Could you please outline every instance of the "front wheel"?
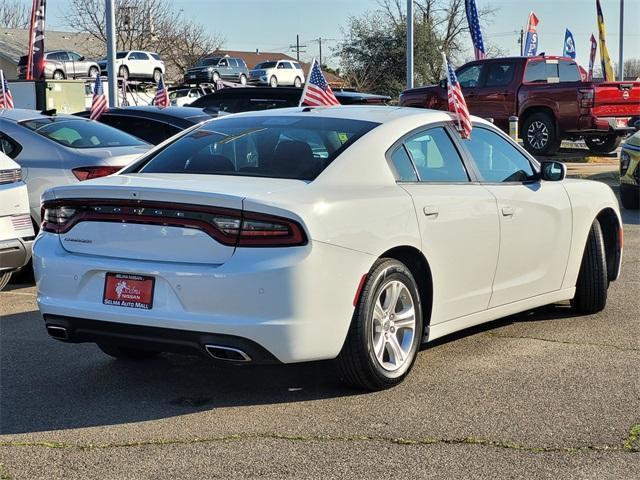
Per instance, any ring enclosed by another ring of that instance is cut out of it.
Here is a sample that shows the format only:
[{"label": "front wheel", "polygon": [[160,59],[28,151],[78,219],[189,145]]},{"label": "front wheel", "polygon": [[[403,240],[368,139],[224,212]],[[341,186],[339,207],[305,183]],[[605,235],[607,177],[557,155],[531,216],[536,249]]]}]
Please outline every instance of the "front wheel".
[{"label": "front wheel", "polygon": [[526,118],[523,124],[523,130],[522,135],[524,148],[531,154],[544,156],[553,155],[557,152],[560,146],[561,140],[556,130],[555,119],[549,114],[540,112],[533,114]]},{"label": "front wheel", "polygon": [[300,78],[298,77],[296,77],[294,81],[294,86],[298,88],[300,88],[302,84],[302,82]]},{"label": "front wheel", "polygon": [[272,76],[269,81],[270,87],[274,88],[278,86],[278,81],[276,77],[277,76]]},{"label": "front wheel", "polygon": [[94,67],[90,67],[88,74],[89,78],[94,78],[98,75],[99,71],[98,68]]},{"label": "front wheel", "polygon": [[241,74],[239,80],[241,85],[246,85],[247,81],[247,79],[245,75],[243,74]]},{"label": "front wheel", "polygon": [[623,138],[615,135],[604,135],[600,136],[588,136],[584,138],[585,143],[590,150],[595,153],[610,153],[616,150],[620,145],[622,139]]},{"label": "front wheel", "polygon": [[397,385],[407,376],[416,358],[418,349],[422,341],[423,323],[420,297],[415,279],[408,268],[402,263],[394,259],[383,258],[376,261],[366,278],[345,343],[337,359],[337,365],[343,379],[349,384],[369,390],[380,390]]},{"label": "front wheel", "polygon": [[55,70],[53,74],[53,79],[56,80],[64,80],[65,78],[65,76],[63,72],[59,70]]},{"label": "front wheel", "polygon": [[218,72],[213,72],[212,77],[212,81],[215,83],[219,81],[220,80],[220,76]]},{"label": "front wheel", "polygon": [[119,77],[120,77],[125,80],[125,81],[129,79],[129,71],[127,67],[123,65],[124,66],[120,66],[119,71]]},{"label": "front wheel", "polygon": [[10,281],[12,274],[12,272],[0,272],[0,291],[2,291]]},{"label": "front wheel", "polygon": [[157,356],[160,352],[127,347],[110,344],[96,344],[105,354],[118,359],[129,360],[143,360],[152,358]]},{"label": "front wheel", "polygon": [[605,308],[607,297],[608,281],[607,268],[603,236],[599,221],[595,220],[592,225],[588,236],[576,285],[575,297],[571,301],[571,305],[581,313],[590,314],[597,313]]}]

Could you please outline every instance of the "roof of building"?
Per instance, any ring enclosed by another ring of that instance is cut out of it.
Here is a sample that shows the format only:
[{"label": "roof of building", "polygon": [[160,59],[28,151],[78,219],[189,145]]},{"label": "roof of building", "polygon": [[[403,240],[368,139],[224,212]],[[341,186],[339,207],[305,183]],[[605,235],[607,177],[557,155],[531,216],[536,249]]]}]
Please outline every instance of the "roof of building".
[{"label": "roof of building", "polygon": [[[82,55],[88,56],[102,55],[104,49],[103,44],[91,35],[87,33],[71,32],[64,32],[47,30],[45,36],[45,47],[47,51],[58,50],[70,50],[75,51]],[[19,58],[27,53],[28,37],[28,29],[16,29],[0,28],[0,55],[17,64]]]}]

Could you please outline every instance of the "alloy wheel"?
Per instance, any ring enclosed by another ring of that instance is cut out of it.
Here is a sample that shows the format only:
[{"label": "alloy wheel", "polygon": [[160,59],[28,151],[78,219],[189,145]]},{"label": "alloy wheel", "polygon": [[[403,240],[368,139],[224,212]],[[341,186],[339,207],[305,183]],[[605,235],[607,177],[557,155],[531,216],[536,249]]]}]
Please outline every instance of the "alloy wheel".
[{"label": "alloy wheel", "polygon": [[534,149],[539,150],[543,150],[549,141],[549,129],[542,121],[536,120],[530,124],[527,130],[527,138],[529,143]]},{"label": "alloy wheel", "polygon": [[407,287],[401,282],[397,280],[391,280],[381,288],[375,303],[372,318],[373,325],[371,339],[371,345],[377,361],[382,368],[388,371],[396,371],[412,360],[411,351],[414,340],[416,324],[416,312],[413,299]]}]

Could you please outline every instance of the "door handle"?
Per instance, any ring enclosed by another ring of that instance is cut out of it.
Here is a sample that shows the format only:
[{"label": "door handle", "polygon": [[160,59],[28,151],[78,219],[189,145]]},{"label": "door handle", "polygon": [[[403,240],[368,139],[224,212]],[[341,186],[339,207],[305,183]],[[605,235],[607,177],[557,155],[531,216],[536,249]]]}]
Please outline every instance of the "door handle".
[{"label": "door handle", "polygon": [[502,207],[502,215],[506,217],[511,217],[513,216],[515,212],[514,208],[509,206],[504,206],[506,207]]},{"label": "door handle", "polygon": [[429,218],[435,218],[438,216],[439,212],[438,207],[433,205],[430,205],[423,207],[423,214]]}]

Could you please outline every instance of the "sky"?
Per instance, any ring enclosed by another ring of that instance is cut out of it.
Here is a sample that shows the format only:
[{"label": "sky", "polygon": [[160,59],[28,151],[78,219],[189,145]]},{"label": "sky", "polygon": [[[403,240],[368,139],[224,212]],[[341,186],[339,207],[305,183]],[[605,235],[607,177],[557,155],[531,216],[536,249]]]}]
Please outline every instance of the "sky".
[{"label": "sky", "polygon": [[[300,35],[301,44],[306,45],[303,60],[319,55],[317,38],[323,37],[323,56],[329,65],[336,66],[336,58],[330,59],[331,50],[342,37],[342,30],[347,24],[349,16],[356,16],[378,7],[377,0],[173,0],[174,5],[184,16],[201,22],[214,33],[221,34],[225,38],[224,47],[228,49],[290,52],[289,46],[296,43],[296,34]],[[481,25],[485,43],[494,44],[509,54],[518,55],[520,50],[517,43],[519,28],[524,28],[530,11],[534,11],[539,19],[539,52],[544,51],[549,54],[561,54],[565,28],[570,28],[575,38],[578,63],[586,66],[588,62],[589,39],[592,32],[597,37],[595,0],[476,0],[479,9],[492,6],[496,14]],[[625,0],[624,58],[640,58],[640,0]],[[607,42],[611,59],[617,62],[619,35],[619,0],[601,0],[607,31]],[[66,29],[65,13],[69,0],[48,0],[48,28]],[[468,56],[473,56],[470,42]],[[29,5],[32,0],[20,0]]]}]

